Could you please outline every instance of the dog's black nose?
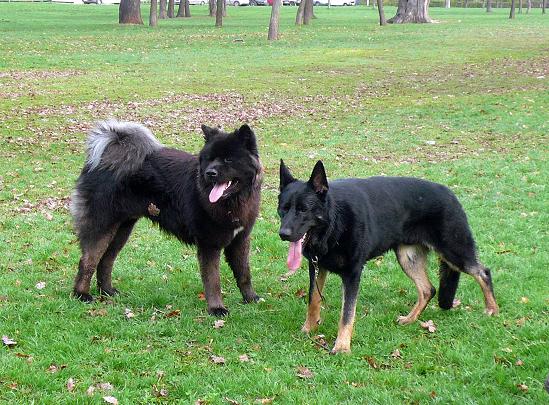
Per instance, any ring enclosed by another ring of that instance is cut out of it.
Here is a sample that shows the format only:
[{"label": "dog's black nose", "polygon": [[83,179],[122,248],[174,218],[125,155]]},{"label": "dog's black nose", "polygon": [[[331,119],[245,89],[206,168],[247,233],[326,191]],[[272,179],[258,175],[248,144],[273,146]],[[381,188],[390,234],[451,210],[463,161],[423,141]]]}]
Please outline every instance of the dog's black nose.
[{"label": "dog's black nose", "polygon": [[211,169],[207,169],[205,173],[208,177],[213,178],[217,177],[218,173],[216,169],[210,168]]},{"label": "dog's black nose", "polygon": [[289,240],[289,239],[291,235],[291,230],[288,228],[281,228],[279,232],[279,235],[281,239],[286,241]]}]

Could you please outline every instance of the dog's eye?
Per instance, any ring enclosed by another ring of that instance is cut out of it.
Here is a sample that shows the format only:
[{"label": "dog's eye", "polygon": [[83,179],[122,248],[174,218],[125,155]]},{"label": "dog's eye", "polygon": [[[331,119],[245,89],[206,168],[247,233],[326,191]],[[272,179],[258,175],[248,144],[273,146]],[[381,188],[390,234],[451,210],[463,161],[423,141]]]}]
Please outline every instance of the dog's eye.
[{"label": "dog's eye", "polygon": [[303,213],[307,211],[306,207],[302,205],[298,205],[296,208],[297,211],[301,213]]},{"label": "dog's eye", "polygon": [[228,157],[226,157],[225,159],[224,157],[224,162],[228,164],[233,162],[233,159]]}]

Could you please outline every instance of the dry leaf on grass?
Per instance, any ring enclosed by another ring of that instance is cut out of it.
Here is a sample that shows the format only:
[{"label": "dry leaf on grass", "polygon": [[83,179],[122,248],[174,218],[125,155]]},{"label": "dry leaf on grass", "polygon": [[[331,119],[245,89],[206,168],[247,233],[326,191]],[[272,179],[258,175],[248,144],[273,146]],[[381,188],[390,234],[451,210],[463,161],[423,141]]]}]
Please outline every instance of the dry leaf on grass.
[{"label": "dry leaf on grass", "polygon": [[437,330],[436,326],[432,320],[429,320],[425,322],[420,322],[420,326],[424,329],[428,330],[431,333],[433,333]]},{"label": "dry leaf on grass", "polygon": [[118,405],[118,400],[113,396],[104,396],[103,399],[105,402],[114,405]]},{"label": "dry leaf on grass", "polygon": [[46,282],[42,281],[40,282],[38,282],[35,286],[36,289],[40,290],[45,288],[46,286]]},{"label": "dry leaf on grass", "polygon": [[263,405],[266,404],[271,404],[274,400],[275,398],[273,397],[271,398],[257,398],[255,401],[255,403],[259,403]]},{"label": "dry leaf on grass", "polygon": [[520,359],[518,359],[515,363],[516,366],[523,366],[524,364],[524,362]]},{"label": "dry leaf on grass", "polygon": [[67,380],[66,387],[69,392],[72,392],[74,390],[75,386],[75,382],[73,378],[72,377]]},{"label": "dry leaf on grass", "polygon": [[205,293],[203,292],[201,292],[197,294],[197,298],[201,301],[205,301],[206,297],[205,299]]},{"label": "dry leaf on grass", "polygon": [[125,308],[124,314],[127,319],[130,319],[135,317],[135,315],[132,311],[131,309],[127,308]]},{"label": "dry leaf on grass", "polygon": [[95,391],[95,387],[93,386],[89,386],[87,390],[86,389],[86,393],[88,396],[92,396],[93,395]]},{"label": "dry leaf on grass", "polygon": [[225,360],[224,357],[221,356],[212,355],[211,354],[210,359],[214,364],[224,365],[225,364]]},{"label": "dry leaf on grass", "polygon": [[401,353],[399,349],[395,349],[391,354],[391,357],[396,359],[398,358],[402,358],[402,357]]},{"label": "dry leaf on grass", "polygon": [[306,293],[304,289],[302,288],[301,288],[297,290],[294,295],[298,298],[301,298],[305,297]]},{"label": "dry leaf on grass", "polygon": [[157,385],[153,385],[153,395],[159,398],[168,396],[168,391],[164,388],[159,389],[155,386]]},{"label": "dry leaf on grass", "polygon": [[238,401],[231,399],[227,397],[224,398],[229,404],[234,405],[240,405],[240,403]]},{"label": "dry leaf on grass", "polygon": [[88,311],[88,314],[93,317],[95,317],[106,316],[108,313],[106,309],[104,308],[101,308],[97,309],[92,309]]},{"label": "dry leaf on grass", "polygon": [[301,378],[302,379],[308,379],[314,377],[314,373],[306,367],[301,366],[297,368],[297,377]]},{"label": "dry leaf on grass", "polygon": [[461,301],[458,299],[454,299],[452,304],[452,308],[455,308],[461,305]]},{"label": "dry leaf on grass", "polygon": [[4,335],[3,334],[2,339],[3,344],[7,346],[8,347],[12,347],[18,344],[17,343],[17,342],[8,337],[9,336]]},{"label": "dry leaf on grass", "polygon": [[529,389],[527,385],[522,383],[518,384],[517,383],[517,388],[520,388],[518,389],[524,392],[528,392],[528,388]]},{"label": "dry leaf on grass", "polygon": [[239,358],[240,362],[249,362],[250,360],[247,354],[242,354],[244,355],[240,355]]},{"label": "dry leaf on grass", "polygon": [[214,326],[212,326],[216,329],[219,329],[223,327],[225,323],[225,320],[215,320],[214,322]]},{"label": "dry leaf on grass", "polygon": [[375,358],[372,356],[365,356],[364,358],[368,363],[370,367],[374,369],[378,369],[379,367],[377,363]]},{"label": "dry leaf on grass", "polygon": [[179,317],[179,316],[181,312],[179,309],[176,309],[166,314],[165,317],[168,318]]}]

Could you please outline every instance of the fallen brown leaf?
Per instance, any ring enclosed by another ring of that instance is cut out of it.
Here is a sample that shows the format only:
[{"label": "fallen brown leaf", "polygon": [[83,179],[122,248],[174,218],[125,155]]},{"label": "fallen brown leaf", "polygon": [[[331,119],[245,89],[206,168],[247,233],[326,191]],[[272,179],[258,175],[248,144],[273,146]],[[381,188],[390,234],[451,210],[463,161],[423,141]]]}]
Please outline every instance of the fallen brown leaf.
[{"label": "fallen brown leaf", "polygon": [[271,397],[273,398],[258,398],[254,401],[257,403],[263,404],[270,404],[274,401],[275,397]]},{"label": "fallen brown leaf", "polygon": [[524,392],[528,392],[529,387],[525,384],[522,383],[518,384],[517,385],[517,386],[520,390]]},{"label": "fallen brown leaf", "polygon": [[420,326],[424,329],[428,330],[431,333],[433,333],[437,330],[436,326],[432,320],[429,320],[425,322],[420,322]]},{"label": "fallen brown leaf", "polygon": [[297,377],[301,378],[302,379],[308,379],[314,377],[314,373],[306,367],[301,366],[297,368]]},{"label": "fallen brown leaf", "polygon": [[12,347],[18,344],[17,343],[17,342],[8,337],[9,336],[4,335],[3,334],[2,339],[3,344],[7,346],[8,347]]},{"label": "fallen brown leaf", "polygon": [[458,299],[454,299],[452,304],[452,308],[455,308],[461,305],[461,301]]},{"label": "fallen brown leaf", "polygon": [[244,355],[240,355],[239,358],[240,362],[249,362],[250,360],[247,354],[242,354]]},{"label": "fallen brown leaf", "polygon": [[104,396],[103,399],[105,402],[114,405],[118,405],[118,400],[113,396]]},{"label": "fallen brown leaf", "polygon": [[95,317],[106,316],[108,313],[106,309],[104,308],[101,308],[97,309],[92,309],[88,311],[88,314],[93,317]]},{"label": "fallen brown leaf", "polygon": [[95,391],[95,387],[93,386],[89,386],[87,390],[86,389],[86,393],[88,396],[92,396],[93,395]]},{"label": "fallen brown leaf", "polygon": [[182,312],[178,309],[177,309],[170,312],[165,315],[166,318],[171,318],[180,316],[180,312]]},{"label": "fallen brown leaf", "polygon": [[221,356],[212,355],[211,354],[210,359],[214,364],[224,365],[225,364],[225,360],[224,357]]},{"label": "fallen brown leaf", "polygon": [[398,358],[402,358],[401,353],[399,349],[395,349],[391,354],[391,357],[396,359]]},{"label": "fallen brown leaf", "polygon": [[72,377],[67,380],[66,387],[69,392],[72,392],[74,390],[75,386],[75,382],[73,378]]},{"label": "fallen brown leaf", "polygon": [[127,308],[125,308],[124,314],[127,319],[130,319],[135,317],[135,315],[132,311],[131,309]]},{"label": "fallen brown leaf", "polygon": [[297,290],[294,295],[298,298],[301,298],[305,297],[306,293],[304,289],[302,288],[301,288]]},{"label": "fallen brown leaf", "polygon": [[516,366],[523,366],[524,364],[524,362],[520,359],[518,359],[515,363]]},{"label": "fallen brown leaf", "polygon": [[219,329],[223,327],[225,323],[225,320],[215,320],[214,322],[214,326],[212,326],[216,329]]},{"label": "fallen brown leaf", "polygon": [[46,286],[46,282],[42,281],[40,282],[38,282],[35,286],[36,289],[40,290],[45,288]]},{"label": "fallen brown leaf", "polygon": [[200,301],[205,301],[206,297],[205,299],[205,293],[203,292],[199,292],[197,296]]},{"label": "fallen brown leaf", "polygon": [[232,405],[240,405],[240,403],[238,401],[231,399],[227,397],[225,397],[225,400]]},{"label": "fallen brown leaf", "polygon": [[371,356],[365,356],[364,358],[373,369],[378,369],[379,367],[377,363],[375,358]]}]

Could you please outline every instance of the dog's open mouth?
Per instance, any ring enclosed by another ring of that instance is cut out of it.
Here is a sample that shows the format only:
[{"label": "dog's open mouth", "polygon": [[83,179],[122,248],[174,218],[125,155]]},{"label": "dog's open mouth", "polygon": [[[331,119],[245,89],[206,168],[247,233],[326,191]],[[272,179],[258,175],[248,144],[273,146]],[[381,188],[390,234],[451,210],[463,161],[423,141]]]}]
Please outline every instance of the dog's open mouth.
[{"label": "dog's open mouth", "polygon": [[233,181],[229,181],[224,183],[215,183],[209,195],[209,200],[211,203],[215,203],[220,199],[225,196],[226,197],[229,193],[230,195],[230,189],[232,185],[234,189],[234,187],[238,182],[238,180]]},{"label": "dog's open mouth", "polygon": [[301,265],[302,259],[302,249],[306,239],[307,233],[305,233],[302,238],[294,242],[290,242],[289,250],[288,255],[287,261],[287,265],[290,270],[289,275],[294,274]]}]

